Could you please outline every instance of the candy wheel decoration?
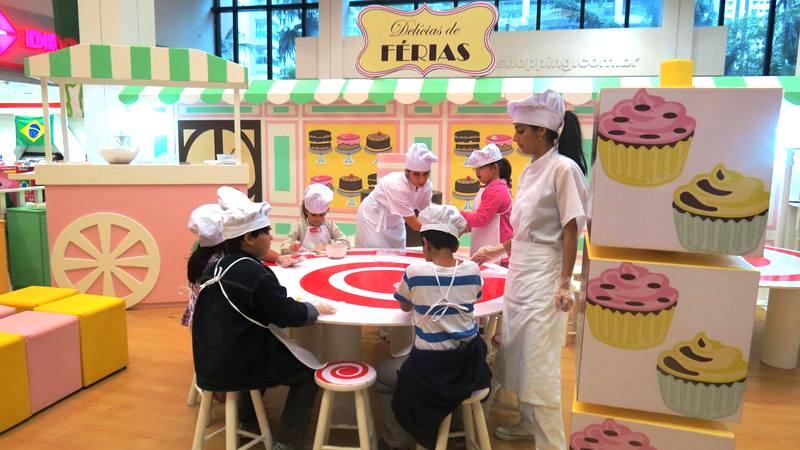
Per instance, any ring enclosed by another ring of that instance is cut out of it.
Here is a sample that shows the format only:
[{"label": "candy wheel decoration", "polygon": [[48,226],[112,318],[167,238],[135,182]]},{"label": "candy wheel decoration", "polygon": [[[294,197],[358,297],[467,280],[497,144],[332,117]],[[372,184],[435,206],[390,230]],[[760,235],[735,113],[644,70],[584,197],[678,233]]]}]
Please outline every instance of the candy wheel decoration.
[{"label": "candy wheel decoration", "polygon": [[325,368],[316,370],[315,375],[318,381],[327,384],[334,385],[349,386],[367,383],[376,378],[376,372],[374,368],[368,364],[354,361],[339,361],[328,364]]},{"label": "candy wheel decoration", "polygon": [[133,306],[141,300],[153,289],[160,271],[160,257],[158,247],[152,235],[139,223],[123,215],[112,213],[96,213],[80,217],[65,227],[54,243],[52,253],[53,275],[58,285],[74,287],[84,293],[88,292],[99,282],[99,292],[92,292],[107,296],[125,297],[126,307]]}]

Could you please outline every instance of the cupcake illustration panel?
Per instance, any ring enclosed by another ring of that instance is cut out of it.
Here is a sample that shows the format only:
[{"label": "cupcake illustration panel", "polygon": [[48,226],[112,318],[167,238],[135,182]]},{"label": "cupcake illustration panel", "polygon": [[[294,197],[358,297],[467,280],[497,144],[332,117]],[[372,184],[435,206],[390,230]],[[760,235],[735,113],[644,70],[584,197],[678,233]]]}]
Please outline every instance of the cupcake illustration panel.
[{"label": "cupcake illustration panel", "polygon": [[[529,157],[519,152],[517,145],[513,141],[513,127],[506,123],[480,123],[458,122],[450,125],[448,133],[448,172],[449,172],[447,193],[451,204],[463,210],[471,211],[476,208],[475,198],[481,186],[475,175],[473,168],[465,166],[467,158],[475,151],[489,144],[496,144],[500,149],[502,154],[510,163],[512,167],[512,180],[515,180],[524,168],[531,161]],[[516,187],[512,182],[512,196],[516,191]]]},{"label": "cupcake illustration panel", "polygon": [[768,209],[775,141],[774,135],[781,101],[781,89],[609,89],[601,91],[596,121],[590,233],[595,244],[619,247],[716,254],[759,256],[763,249],[764,233],[769,217]]},{"label": "cupcake illustration panel", "polygon": [[758,280],[758,273],[750,269],[737,258],[705,255],[682,255],[663,260],[653,259],[657,253],[598,249],[590,245],[588,277],[580,297],[580,348],[577,382],[578,400],[589,403],[705,419],[738,421],[745,384]]},{"label": "cupcake illustration panel", "polygon": [[360,202],[362,193],[368,192],[375,182],[376,168],[375,161],[378,154],[396,151],[397,133],[397,123],[373,122],[369,123],[359,122],[308,122],[304,127],[305,185],[316,182],[328,185],[335,193],[331,209],[355,210]]},{"label": "cupcake illustration panel", "polygon": [[571,425],[571,431],[568,438],[569,450],[635,449],[640,450],[680,450],[693,449],[716,450],[732,450],[736,447],[734,435],[721,423],[705,423],[688,426],[665,423],[643,416],[630,417],[629,412],[617,409],[583,405],[576,402],[573,406]]}]

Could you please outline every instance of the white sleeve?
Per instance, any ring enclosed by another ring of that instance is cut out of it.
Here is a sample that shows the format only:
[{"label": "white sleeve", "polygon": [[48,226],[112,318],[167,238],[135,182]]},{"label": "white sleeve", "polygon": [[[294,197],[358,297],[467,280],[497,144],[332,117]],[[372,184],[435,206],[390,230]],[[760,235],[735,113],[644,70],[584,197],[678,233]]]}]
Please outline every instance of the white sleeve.
[{"label": "white sleeve", "polygon": [[393,177],[387,177],[384,193],[386,197],[386,205],[383,205],[388,209],[390,213],[403,217],[414,216],[414,206],[412,203],[412,194],[411,189],[407,181],[400,177],[395,176]]},{"label": "white sleeve", "polygon": [[578,234],[582,231],[586,216],[586,207],[588,199],[587,187],[584,176],[578,167],[573,163],[559,166],[556,170],[555,177],[556,200],[562,227],[575,218],[578,228]]}]

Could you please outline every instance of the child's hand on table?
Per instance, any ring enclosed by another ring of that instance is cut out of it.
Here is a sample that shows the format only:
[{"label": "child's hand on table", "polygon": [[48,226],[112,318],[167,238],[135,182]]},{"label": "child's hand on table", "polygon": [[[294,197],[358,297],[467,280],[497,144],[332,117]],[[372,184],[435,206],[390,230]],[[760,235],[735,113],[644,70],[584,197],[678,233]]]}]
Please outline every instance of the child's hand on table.
[{"label": "child's hand on table", "polygon": [[331,315],[336,313],[336,308],[326,302],[311,302],[314,307],[316,308],[320,315]]}]

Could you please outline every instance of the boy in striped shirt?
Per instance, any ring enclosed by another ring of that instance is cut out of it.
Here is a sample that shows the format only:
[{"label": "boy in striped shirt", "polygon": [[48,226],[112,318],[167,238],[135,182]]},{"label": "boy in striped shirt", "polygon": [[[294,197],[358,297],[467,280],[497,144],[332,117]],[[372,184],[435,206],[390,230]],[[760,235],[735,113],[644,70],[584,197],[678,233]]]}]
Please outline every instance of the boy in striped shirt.
[{"label": "boy in striped shirt", "polygon": [[478,326],[473,315],[474,305],[481,296],[481,277],[478,265],[471,261],[459,261],[452,255],[458,248],[458,237],[464,230],[466,222],[454,206],[431,205],[419,214],[425,263],[409,265],[394,295],[404,311],[411,312],[415,335],[414,345],[408,358],[387,361],[379,367],[376,387],[383,411],[382,438],[379,449],[407,448],[415,441],[428,448],[433,448],[439,423],[474,391],[490,386],[491,373],[485,361],[486,347],[482,339],[478,338]]}]

